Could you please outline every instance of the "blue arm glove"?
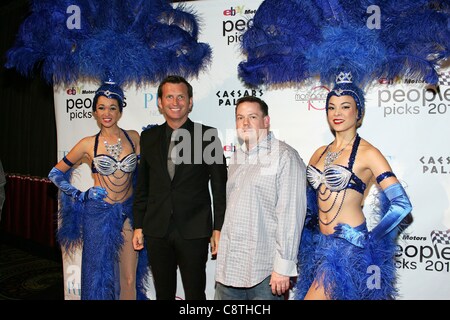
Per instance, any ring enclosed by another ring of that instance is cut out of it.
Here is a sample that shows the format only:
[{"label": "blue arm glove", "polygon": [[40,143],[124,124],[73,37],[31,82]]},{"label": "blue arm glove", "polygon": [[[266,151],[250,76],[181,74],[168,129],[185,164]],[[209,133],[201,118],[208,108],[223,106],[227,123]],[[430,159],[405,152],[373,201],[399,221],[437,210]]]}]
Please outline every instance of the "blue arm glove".
[{"label": "blue arm glove", "polygon": [[89,199],[101,200],[107,195],[107,191],[101,187],[93,187],[84,192],[82,192],[70,184],[65,177],[64,173],[57,168],[53,167],[48,176],[48,177],[59,189],[79,202],[83,202]]},{"label": "blue arm glove", "polygon": [[349,225],[340,223],[334,227],[335,233],[334,231],[333,236],[345,239],[354,245],[361,248],[364,248],[367,233],[365,233],[355,229]]},{"label": "blue arm glove", "polygon": [[376,240],[380,239],[389,233],[398,226],[401,221],[411,212],[412,206],[406,193],[404,189],[400,183],[395,183],[386,188],[384,192],[390,203],[389,209],[378,224],[369,234],[372,239]]}]

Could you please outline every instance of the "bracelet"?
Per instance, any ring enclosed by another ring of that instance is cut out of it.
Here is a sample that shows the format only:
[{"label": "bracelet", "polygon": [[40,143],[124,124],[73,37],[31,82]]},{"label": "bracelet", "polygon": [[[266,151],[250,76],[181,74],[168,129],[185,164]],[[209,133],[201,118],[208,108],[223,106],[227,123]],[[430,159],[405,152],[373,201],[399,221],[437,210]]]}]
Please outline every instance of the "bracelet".
[{"label": "bracelet", "polygon": [[384,179],[391,177],[396,177],[394,173],[390,171],[385,171],[387,172],[382,173],[376,177],[376,180],[379,185]]},{"label": "bracelet", "polygon": [[62,159],[68,166],[72,167],[74,165],[70,160],[69,161],[65,155]]}]

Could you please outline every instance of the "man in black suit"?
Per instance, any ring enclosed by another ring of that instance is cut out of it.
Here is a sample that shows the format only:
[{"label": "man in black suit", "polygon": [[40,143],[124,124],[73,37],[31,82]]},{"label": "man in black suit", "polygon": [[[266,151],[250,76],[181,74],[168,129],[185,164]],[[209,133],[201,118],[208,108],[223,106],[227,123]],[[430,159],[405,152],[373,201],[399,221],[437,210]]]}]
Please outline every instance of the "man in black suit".
[{"label": "man in black suit", "polygon": [[[184,78],[178,76],[167,76],[158,87],[158,106],[166,121],[164,124],[145,130],[141,136],[141,155],[133,209],[134,213],[134,229],[133,244],[136,251],[144,247],[144,235],[148,252],[149,262],[153,276],[157,300],[174,300],[176,295],[177,267],[179,267],[186,300],[205,300],[206,266],[208,255],[208,243],[210,243],[212,256],[216,254],[225,212],[227,170],[222,145],[215,128],[192,122],[188,117],[193,105],[193,88]],[[213,215],[212,212],[209,185],[210,182],[213,201]]]}]

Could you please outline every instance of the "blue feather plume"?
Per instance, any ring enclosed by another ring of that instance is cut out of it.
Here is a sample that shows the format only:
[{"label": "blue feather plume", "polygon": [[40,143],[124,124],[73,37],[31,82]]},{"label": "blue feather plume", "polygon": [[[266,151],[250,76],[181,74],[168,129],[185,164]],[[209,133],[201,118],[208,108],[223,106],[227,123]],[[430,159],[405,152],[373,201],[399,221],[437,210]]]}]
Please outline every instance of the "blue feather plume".
[{"label": "blue feather plume", "polygon": [[[198,41],[199,27],[197,14],[184,6],[173,7],[167,0],[136,1],[128,0],[101,1],[87,0],[34,0],[31,4],[31,13],[22,24],[18,33],[15,45],[8,51],[6,67],[15,68],[27,77],[39,69],[47,83],[71,83],[79,79],[103,80],[106,74],[112,72],[118,85],[148,82],[155,83],[160,81],[168,74],[178,74],[185,77],[194,77],[210,63],[212,53],[209,45]],[[80,9],[81,28],[68,28],[67,22],[74,12],[67,9],[73,4]]]},{"label": "blue feather plume", "polygon": [[[319,40],[319,30],[316,26],[320,19],[315,20],[316,13],[309,3],[287,0],[289,1],[264,1],[258,9],[254,17],[253,24],[243,36],[242,47],[247,56],[247,60],[239,64],[239,75],[249,84],[255,86],[265,83],[281,83],[291,81],[301,81],[309,76],[306,60],[304,53],[310,45]],[[314,14],[310,16],[306,15],[304,19],[298,19],[301,14],[312,10]]]},{"label": "blue feather plume", "polygon": [[[450,56],[449,0],[392,1],[384,0],[350,0],[346,1],[330,0],[301,1],[297,0],[280,1],[276,0],[265,0],[255,13],[253,25],[243,35],[242,49],[247,58],[238,65],[238,74],[244,82],[252,86],[286,83],[294,84],[319,75],[322,82],[327,83],[333,81],[337,72],[343,69],[351,71],[357,84],[362,86],[381,77],[392,78],[403,76],[433,84],[437,84],[439,68]],[[369,25],[368,21],[377,16],[374,7],[379,9],[378,26]]]},{"label": "blue feather plume", "polygon": [[353,76],[353,81],[357,83],[363,83],[369,81],[368,76],[377,72],[377,65],[384,62],[385,58],[385,53],[376,36],[366,28],[355,28],[351,25],[346,27],[328,27],[323,29],[323,41],[316,45],[311,46],[306,54],[309,68],[312,74],[319,74],[323,83],[334,83],[336,75],[344,68],[347,71],[351,71]]}]

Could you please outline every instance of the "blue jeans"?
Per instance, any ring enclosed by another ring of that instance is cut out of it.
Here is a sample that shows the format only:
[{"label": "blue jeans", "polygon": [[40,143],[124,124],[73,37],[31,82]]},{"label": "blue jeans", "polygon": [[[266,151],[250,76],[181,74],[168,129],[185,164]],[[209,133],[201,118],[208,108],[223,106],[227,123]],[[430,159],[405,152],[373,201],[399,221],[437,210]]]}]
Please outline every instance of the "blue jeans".
[{"label": "blue jeans", "polygon": [[286,296],[282,295],[280,296],[272,294],[272,290],[269,284],[271,276],[269,276],[260,283],[254,286],[249,288],[237,287],[226,286],[216,281],[215,297],[213,298],[216,300],[284,300]]}]

